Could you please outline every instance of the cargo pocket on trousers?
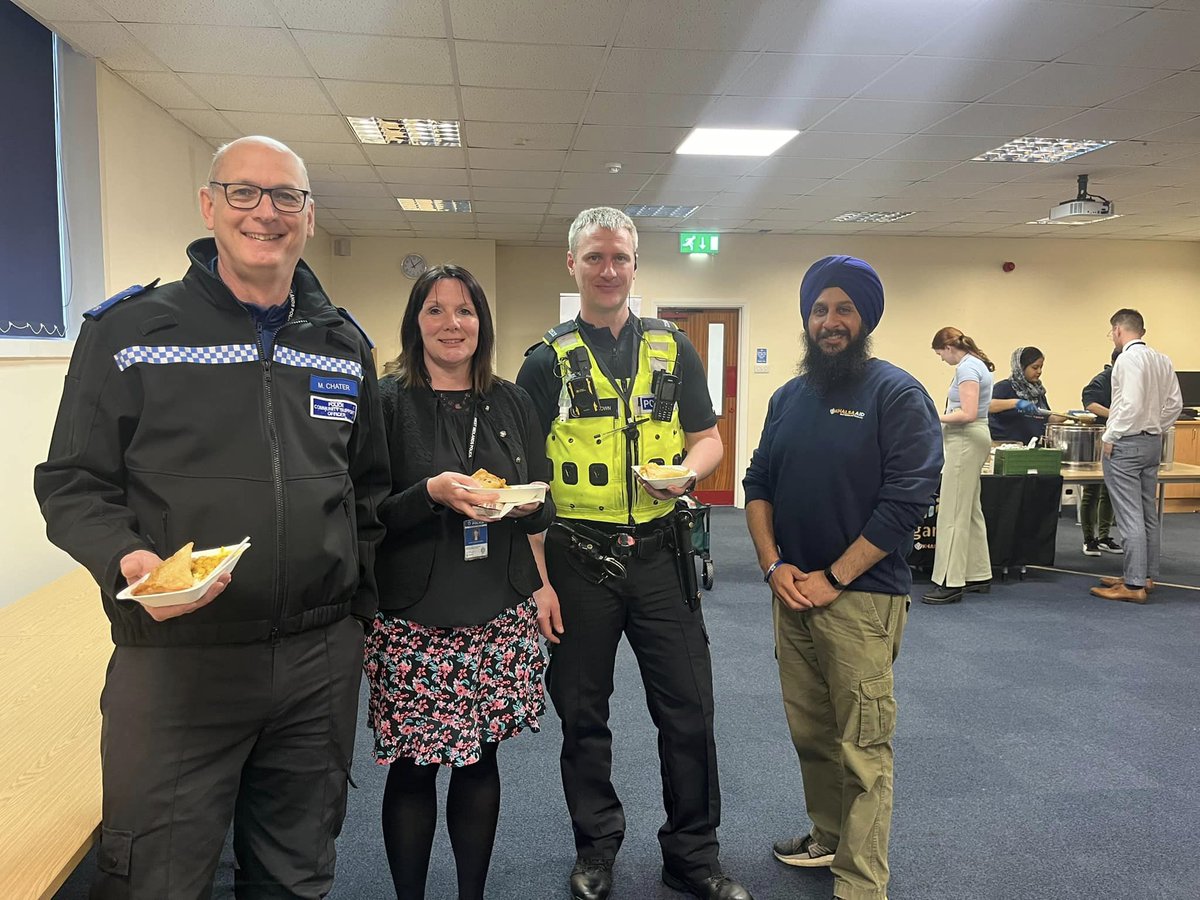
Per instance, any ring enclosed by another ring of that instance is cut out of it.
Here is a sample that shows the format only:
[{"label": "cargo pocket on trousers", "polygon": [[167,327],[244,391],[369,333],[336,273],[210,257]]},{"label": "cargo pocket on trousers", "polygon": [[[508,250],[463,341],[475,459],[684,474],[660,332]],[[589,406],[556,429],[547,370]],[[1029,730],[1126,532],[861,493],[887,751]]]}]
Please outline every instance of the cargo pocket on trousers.
[{"label": "cargo pocket on trousers", "polygon": [[896,703],[893,694],[893,676],[890,672],[864,680],[860,684],[860,710],[859,731],[856,743],[861,747],[867,747],[885,743],[890,740],[894,732],[896,721]]},{"label": "cargo pocket on trousers", "polygon": [[103,872],[118,876],[125,877],[129,876],[133,835],[133,831],[123,831],[102,827],[100,845],[97,857],[97,867]]}]

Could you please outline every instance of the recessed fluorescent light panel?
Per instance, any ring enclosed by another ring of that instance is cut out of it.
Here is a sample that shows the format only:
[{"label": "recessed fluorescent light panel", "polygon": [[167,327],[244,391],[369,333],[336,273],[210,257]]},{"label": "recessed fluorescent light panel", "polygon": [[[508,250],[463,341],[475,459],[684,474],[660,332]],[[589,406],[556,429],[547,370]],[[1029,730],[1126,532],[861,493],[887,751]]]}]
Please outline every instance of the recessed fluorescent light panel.
[{"label": "recessed fluorescent light panel", "polygon": [[1065,161],[1111,145],[1114,141],[1100,140],[1084,140],[1030,137],[1024,137],[1010,141],[1003,145],[973,158],[973,161],[1035,163],[1055,163]]},{"label": "recessed fluorescent light panel", "polygon": [[726,129],[696,128],[688,136],[675,152],[679,154],[764,157],[770,155],[800,133],[796,130]]},{"label": "recessed fluorescent light panel", "polygon": [[471,212],[471,201],[464,200],[423,199],[405,198],[397,198],[400,206],[403,210],[411,212],[440,212],[467,213]]},{"label": "recessed fluorescent light panel", "polygon": [[1028,225],[1080,226],[1089,225],[1099,222],[1106,222],[1123,216],[1114,213],[1109,215],[1099,216],[1083,221],[1069,221],[1062,219],[1058,219],[1044,218],[1024,223]]},{"label": "recessed fluorescent light panel", "polygon": [[850,211],[835,217],[830,221],[837,222],[852,222],[877,224],[894,222],[912,215],[916,211],[884,212],[862,211]]},{"label": "recessed fluorescent light panel", "polygon": [[631,217],[652,217],[685,218],[695,212],[700,207],[696,206],[641,205],[629,205],[624,208],[624,212]]},{"label": "recessed fluorescent light panel", "polygon": [[361,143],[376,144],[394,144],[420,146],[461,147],[460,124],[456,121],[441,121],[429,119],[388,119],[376,117],[346,117]]}]

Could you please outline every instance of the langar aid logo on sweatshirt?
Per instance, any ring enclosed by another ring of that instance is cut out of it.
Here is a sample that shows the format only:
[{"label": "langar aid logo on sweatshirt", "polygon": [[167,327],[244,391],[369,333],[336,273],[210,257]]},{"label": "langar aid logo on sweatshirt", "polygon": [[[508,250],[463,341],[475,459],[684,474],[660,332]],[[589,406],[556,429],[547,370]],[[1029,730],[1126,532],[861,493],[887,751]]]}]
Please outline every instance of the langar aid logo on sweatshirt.
[{"label": "langar aid logo on sweatshirt", "polygon": [[835,407],[831,407],[828,414],[849,418],[861,420],[865,419],[865,412]]}]

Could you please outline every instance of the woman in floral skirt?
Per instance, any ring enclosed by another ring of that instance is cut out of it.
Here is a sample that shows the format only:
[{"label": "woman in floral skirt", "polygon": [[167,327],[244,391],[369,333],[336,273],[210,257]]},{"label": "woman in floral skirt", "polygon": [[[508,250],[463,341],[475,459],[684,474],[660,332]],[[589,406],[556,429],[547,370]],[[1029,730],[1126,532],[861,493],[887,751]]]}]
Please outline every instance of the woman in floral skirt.
[{"label": "woman in floral skirt", "polygon": [[502,518],[494,518],[498,494],[467,491],[479,485],[470,474],[482,468],[512,485],[548,480],[550,471],[528,394],[493,373],[494,326],[485,293],[469,271],[449,264],[427,270],[413,286],[400,328],[401,354],[386,365],[380,384],[391,459],[392,492],[379,511],[388,530],[376,562],[381,607],[367,640],[365,668],[370,688],[369,713],[374,730],[376,761],[389,766],[382,811],[385,846],[399,900],[423,899],[437,817],[436,773],[443,767],[451,769],[446,818],[457,867],[459,900],[480,900],[483,895],[499,812],[498,743],[528,728],[536,732],[544,707],[539,629],[551,642],[562,629],[557,599],[546,578],[539,536],[554,517],[553,500],[514,507]]}]

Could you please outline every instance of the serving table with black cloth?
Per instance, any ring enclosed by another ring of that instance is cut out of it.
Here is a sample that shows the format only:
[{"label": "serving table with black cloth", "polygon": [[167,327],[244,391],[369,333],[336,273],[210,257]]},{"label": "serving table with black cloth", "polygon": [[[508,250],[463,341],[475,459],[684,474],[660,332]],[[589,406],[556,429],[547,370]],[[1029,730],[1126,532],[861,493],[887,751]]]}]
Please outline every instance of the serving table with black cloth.
[{"label": "serving table with black cloth", "polygon": [[[984,475],[981,479],[981,504],[986,525],[991,566],[1006,575],[1010,568],[1019,568],[1029,565],[1054,565],[1056,533],[1063,480],[1061,475],[1024,475]],[[914,549],[907,559],[912,568],[932,569],[936,542],[936,504],[915,534]]]}]

